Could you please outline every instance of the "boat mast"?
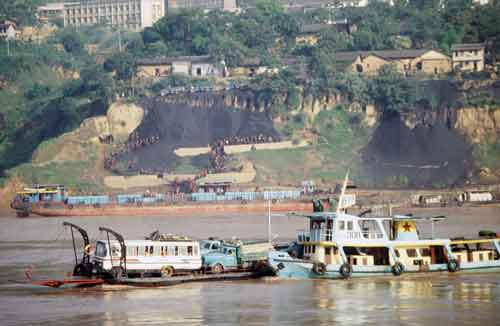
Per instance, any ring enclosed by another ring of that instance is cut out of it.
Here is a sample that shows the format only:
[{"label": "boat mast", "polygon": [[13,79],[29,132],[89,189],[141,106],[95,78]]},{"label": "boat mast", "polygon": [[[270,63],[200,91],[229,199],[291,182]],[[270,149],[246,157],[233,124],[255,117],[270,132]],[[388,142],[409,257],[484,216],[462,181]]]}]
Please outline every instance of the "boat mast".
[{"label": "boat mast", "polygon": [[343,199],[345,194],[346,189],[349,176],[349,170],[347,170],[347,171],[343,185],[342,189],[337,206],[336,213],[338,215],[339,215],[342,208]]}]

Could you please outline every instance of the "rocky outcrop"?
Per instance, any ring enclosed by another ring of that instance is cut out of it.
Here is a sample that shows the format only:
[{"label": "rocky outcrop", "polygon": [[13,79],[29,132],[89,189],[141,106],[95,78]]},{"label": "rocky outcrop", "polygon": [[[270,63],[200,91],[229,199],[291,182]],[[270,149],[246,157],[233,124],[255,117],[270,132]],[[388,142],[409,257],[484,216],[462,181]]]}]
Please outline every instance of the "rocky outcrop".
[{"label": "rocky outcrop", "polygon": [[100,136],[112,135],[115,140],[122,141],[127,139],[131,132],[135,130],[140,124],[144,116],[144,110],[138,106],[133,104],[119,103],[113,103],[109,109],[106,116],[100,116],[86,119],[80,125],[80,127],[73,131],[62,135],[51,141],[42,143],[33,154],[32,160],[35,165],[44,165],[53,162],[60,162],[84,160],[88,160],[88,155],[87,150],[89,145],[98,144]]},{"label": "rocky outcrop", "polygon": [[468,138],[471,143],[498,142],[500,134],[500,109],[492,110],[488,108],[463,108],[458,110],[454,122],[453,127]]}]

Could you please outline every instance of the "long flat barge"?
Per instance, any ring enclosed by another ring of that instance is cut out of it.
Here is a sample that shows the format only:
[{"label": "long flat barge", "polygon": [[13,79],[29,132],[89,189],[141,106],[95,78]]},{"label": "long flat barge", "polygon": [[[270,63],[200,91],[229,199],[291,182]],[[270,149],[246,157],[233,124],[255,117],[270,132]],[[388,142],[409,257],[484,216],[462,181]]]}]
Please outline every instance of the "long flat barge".
[{"label": "long flat barge", "polygon": [[234,272],[230,273],[216,274],[192,275],[170,277],[166,278],[164,277],[140,278],[124,278],[119,281],[110,281],[110,284],[116,284],[140,287],[161,287],[177,285],[184,283],[201,282],[226,281],[245,280],[258,278],[260,275],[253,272]]}]

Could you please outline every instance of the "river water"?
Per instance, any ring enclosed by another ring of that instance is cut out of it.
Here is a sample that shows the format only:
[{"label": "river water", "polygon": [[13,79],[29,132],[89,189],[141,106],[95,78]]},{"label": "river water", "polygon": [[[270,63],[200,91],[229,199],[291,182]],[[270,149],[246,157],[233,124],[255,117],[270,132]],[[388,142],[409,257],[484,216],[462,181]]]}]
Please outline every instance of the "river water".
[{"label": "river water", "polygon": [[[22,280],[27,266],[32,265],[34,279],[63,278],[66,272],[72,269],[74,259],[70,231],[62,227],[63,218],[36,218],[20,219],[8,217],[0,219],[0,324],[5,325],[159,325],[171,324],[194,325],[231,325],[235,324],[256,325],[270,324],[277,325],[309,324],[318,325],[384,325],[498,325],[500,318],[500,273],[438,274],[404,275],[398,278],[392,277],[347,280],[281,280],[270,278],[260,280],[185,284],[171,287],[151,289],[106,286],[101,288],[64,290],[38,289],[13,282]],[[141,238],[158,228],[162,232],[187,234],[200,239],[212,236],[227,238],[235,236],[242,239],[264,239],[267,235],[267,217],[260,215],[220,215],[197,217],[109,217],[75,218],[69,220],[87,229],[91,238],[96,239],[104,236],[97,231],[98,226],[108,226],[120,232],[127,238]],[[500,207],[483,208],[453,208],[418,211],[422,215],[447,214],[449,218],[435,226],[436,236],[475,236],[480,229],[500,230]],[[297,217],[274,216],[272,223],[272,233],[279,241],[294,238],[296,230],[307,228],[306,221]],[[429,225],[422,227],[422,233],[430,233]]]}]

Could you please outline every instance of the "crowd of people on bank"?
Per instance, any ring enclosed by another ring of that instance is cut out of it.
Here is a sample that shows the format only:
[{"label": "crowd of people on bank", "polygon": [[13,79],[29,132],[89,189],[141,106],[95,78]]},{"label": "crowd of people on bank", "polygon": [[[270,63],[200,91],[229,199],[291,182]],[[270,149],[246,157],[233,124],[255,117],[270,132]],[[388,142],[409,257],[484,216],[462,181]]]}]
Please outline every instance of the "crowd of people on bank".
[{"label": "crowd of people on bank", "polygon": [[247,136],[237,136],[237,135],[224,138],[223,138],[217,141],[222,141],[223,144],[227,146],[228,145],[237,145],[248,144],[265,143],[269,143],[279,141],[273,137],[269,135],[267,136],[261,133],[257,134],[259,135]]},{"label": "crowd of people on bank", "polygon": [[[258,135],[248,136],[231,136],[215,140],[210,146],[209,161],[209,169],[215,173],[226,172],[226,154],[224,148],[225,146],[264,143],[269,143],[279,141],[278,139],[272,136],[259,133]],[[116,170],[116,165],[120,156],[145,147],[158,143],[160,140],[160,136],[152,136],[141,138],[138,132],[133,132],[126,143],[121,145],[115,144],[109,154],[105,157],[104,164],[105,169]],[[167,174],[169,171],[162,171],[151,169],[138,169],[139,174]],[[136,162],[129,160],[126,165],[126,169],[129,171],[136,171],[137,169]]]}]

